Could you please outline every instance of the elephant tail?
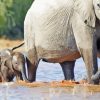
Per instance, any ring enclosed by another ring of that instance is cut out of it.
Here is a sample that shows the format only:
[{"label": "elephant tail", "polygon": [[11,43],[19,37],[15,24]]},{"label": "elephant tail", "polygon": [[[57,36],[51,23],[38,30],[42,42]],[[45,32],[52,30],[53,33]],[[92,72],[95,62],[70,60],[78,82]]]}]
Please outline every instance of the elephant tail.
[{"label": "elephant tail", "polygon": [[24,45],[24,42],[20,44],[19,45],[14,47],[11,49],[12,51]]}]

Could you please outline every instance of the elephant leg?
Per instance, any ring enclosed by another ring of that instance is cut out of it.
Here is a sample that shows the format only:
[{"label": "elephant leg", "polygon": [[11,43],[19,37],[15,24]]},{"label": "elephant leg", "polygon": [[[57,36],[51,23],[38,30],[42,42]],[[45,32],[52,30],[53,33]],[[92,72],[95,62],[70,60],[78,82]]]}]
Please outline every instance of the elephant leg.
[{"label": "elephant leg", "polygon": [[0,82],[2,82],[2,75],[0,71]]},{"label": "elephant leg", "polygon": [[26,59],[27,63],[28,75],[28,81],[32,82],[36,80],[36,72],[37,68],[36,64],[37,60],[36,62],[36,57],[34,53],[34,49],[32,49],[28,51],[28,55]]},{"label": "elephant leg", "polygon": [[8,70],[6,66],[2,66],[1,68],[1,72],[2,82],[8,82],[10,80],[7,78],[8,74]]},{"label": "elephant leg", "polygon": [[96,39],[96,37],[94,33],[94,29],[86,25],[82,20],[78,14],[75,15],[77,15],[76,20],[78,19],[79,21],[76,23],[74,18],[72,25],[75,38],[78,49],[82,57],[86,67],[88,79],[88,83],[97,84],[98,84],[98,80],[93,82],[91,79],[92,75],[94,75],[98,70],[97,55]]},{"label": "elephant leg", "polygon": [[28,52],[27,53],[26,61],[27,63],[28,77],[28,78],[27,80],[26,75],[24,75],[25,77],[24,77],[26,81],[32,82],[36,80],[36,75],[37,65],[36,67],[37,59],[37,55],[35,45],[35,35],[33,26],[31,18],[30,13],[28,13],[25,18],[24,25],[24,37],[25,47]]},{"label": "elephant leg", "polygon": [[67,61],[59,64],[61,65],[64,75],[65,79],[66,80],[74,80],[74,71],[75,61]]},{"label": "elephant leg", "polygon": [[20,72],[15,72],[16,79],[17,81],[22,80],[23,80],[22,73]]},{"label": "elephant leg", "polygon": [[91,81],[96,81],[97,79],[100,80],[100,71],[98,71],[95,75],[92,75],[91,79],[93,80]]},{"label": "elephant leg", "polygon": [[97,41],[97,51],[98,51],[97,55],[100,59],[100,37]]},{"label": "elephant leg", "polygon": [[20,80],[23,80],[22,74],[20,72],[19,76]]},{"label": "elephant leg", "polygon": [[37,66],[36,68],[35,64],[30,63],[30,61],[27,61],[28,65],[28,79],[31,83],[32,82],[36,80],[36,72]]}]

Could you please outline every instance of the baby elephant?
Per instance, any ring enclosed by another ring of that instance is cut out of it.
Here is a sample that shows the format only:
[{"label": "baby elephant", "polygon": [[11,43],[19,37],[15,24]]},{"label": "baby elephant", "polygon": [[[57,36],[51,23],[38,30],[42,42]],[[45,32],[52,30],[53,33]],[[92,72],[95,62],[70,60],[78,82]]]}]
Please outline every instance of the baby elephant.
[{"label": "baby elephant", "polygon": [[26,73],[25,70],[25,58],[23,54],[19,52],[14,52],[10,55],[12,56],[10,56],[3,61],[1,65],[1,73],[2,81],[4,82],[8,82],[12,81],[15,76],[16,76],[16,80],[18,81],[19,80],[23,80],[24,74],[22,73]]},{"label": "baby elephant", "polygon": [[25,67],[25,58],[23,54],[19,52],[15,52],[12,54],[12,58],[11,59],[12,65],[14,72],[15,75],[17,80],[23,80],[23,78],[27,77],[23,75],[27,75],[26,74],[25,70],[26,72]]},{"label": "baby elephant", "polygon": [[22,76],[22,74],[24,78],[24,74],[23,74],[25,70],[25,58],[23,54],[19,52],[14,52],[15,49],[22,46],[24,43],[21,44],[10,49],[5,49],[0,52],[0,77],[2,80],[3,81],[7,82],[12,81],[15,76],[16,76],[16,79],[19,80],[19,79],[23,80]]},{"label": "baby elephant", "polygon": [[11,58],[7,58],[6,59],[2,61],[0,68],[0,76],[2,80],[2,82],[9,82],[13,80],[14,76],[14,71],[12,67],[13,66],[8,66],[7,67],[8,63],[10,64],[11,62],[7,62],[9,61],[7,60]]}]

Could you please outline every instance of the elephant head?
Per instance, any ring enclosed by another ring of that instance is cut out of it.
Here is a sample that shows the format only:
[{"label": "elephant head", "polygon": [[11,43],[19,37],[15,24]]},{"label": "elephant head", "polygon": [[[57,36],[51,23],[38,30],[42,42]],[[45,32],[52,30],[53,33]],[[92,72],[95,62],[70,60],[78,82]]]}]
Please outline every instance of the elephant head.
[{"label": "elephant head", "polygon": [[[13,52],[15,51],[12,51],[19,47],[23,45],[25,43],[23,43],[10,49],[5,49],[0,52],[0,72],[1,74],[0,75],[2,79],[2,81],[12,81],[14,77],[14,76],[18,76],[19,77],[20,75],[20,79],[22,79],[21,74],[21,69],[16,69],[15,63],[14,65],[13,62],[13,57],[16,53]],[[19,68],[22,66],[20,65],[16,66]],[[19,61],[22,63],[24,62]],[[21,55],[21,53],[18,54]]]},{"label": "elephant head", "polygon": [[18,48],[24,45],[24,43],[23,43],[19,44],[19,45],[12,48],[6,49],[1,50],[0,53],[0,61],[2,64],[2,60],[3,60],[12,55],[13,51]]},{"label": "elephant head", "polygon": [[2,82],[9,82],[13,80],[14,76],[14,71],[12,67],[10,59],[12,58],[10,57],[7,58],[2,61],[0,72],[1,73],[0,76],[2,78]]},{"label": "elephant head", "polygon": [[26,70],[25,67],[26,63],[26,59],[24,55],[22,53],[18,52],[13,52],[12,57],[13,58],[9,60],[11,60],[13,69],[15,73],[15,75],[18,81],[19,80],[21,79],[22,80],[25,79],[23,80],[28,81],[26,74]]},{"label": "elephant head", "polygon": [[1,76],[3,81],[12,81],[15,75],[17,82],[19,80],[23,80],[23,79],[27,81],[29,81],[27,79],[25,67],[25,60],[26,62],[24,55],[22,53],[18,52],[14,52],[10,55],[12,56],[10,56],[4,60],[3,61],[1,65],[1,71],[2,75]]}]

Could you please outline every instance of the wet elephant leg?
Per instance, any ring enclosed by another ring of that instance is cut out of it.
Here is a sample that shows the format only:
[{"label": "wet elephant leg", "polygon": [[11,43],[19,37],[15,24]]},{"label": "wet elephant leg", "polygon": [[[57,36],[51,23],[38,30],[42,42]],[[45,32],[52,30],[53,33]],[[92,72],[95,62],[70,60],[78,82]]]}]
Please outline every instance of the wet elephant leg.
[{"label": "wet elephant leg", "polygon": [[18,72],[15,72],[16,79],[17,81],[22,80],[23,80],[22,73],[17,71]]},{"label": "wet elephant leg", "polygon": [[61,65],[64,75],[65,79],[66,80],[74,80],[74,71],[75,61],[67,61],[59,64]]},{"label": "wet elephant leg", "polygon": [[27,59],[28,66],[27,70],[28,68],[28,79],[31,83],[32,82],[36,80],[36,74],[37,66],[29,61]]},{"label": "wet elephant leg", "polygon": [[36,72],[37,68],[36,63],[37,62],[36,59],[36,55],[34,51],[34,49],[32,49],[28,51],[28,55],[26,61],[27,59],[27,63],[28,75],[28,79],[31,83],[32,82],[36,80]]},{"label": "wet elephant leg", "polygon": [[92,80],[93,81],[99,80],[100,82],[100,71],[98,71],[94,76],[93,74],[91,78]]}]

